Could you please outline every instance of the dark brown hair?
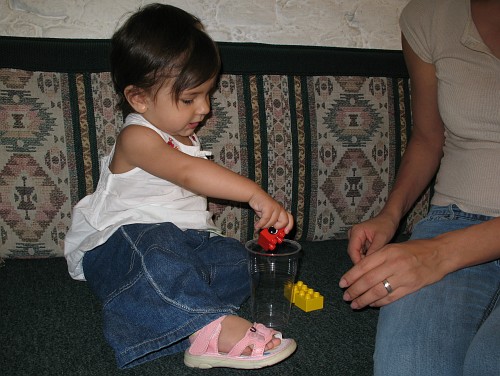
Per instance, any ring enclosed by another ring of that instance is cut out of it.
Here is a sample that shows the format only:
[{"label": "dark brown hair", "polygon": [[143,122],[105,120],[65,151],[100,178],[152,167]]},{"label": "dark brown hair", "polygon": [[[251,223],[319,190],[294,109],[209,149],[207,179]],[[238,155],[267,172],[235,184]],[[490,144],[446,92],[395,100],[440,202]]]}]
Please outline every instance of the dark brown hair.
[{"label": "dark brown hair", "polygon": [[217,75],[220,70],[220,59],[217,47],[213,40],[206,34],[199,19],[181,9],[168,5],[154,3],[141,8],[128,19],[114,34],[111,41],[111,71],[114,87],[120,98],[120,105],[125,115],[134,111],[124,97],[124,91],[127,86],[132,85],[139,89],[148,90],[158,90],[167,79],[174,79],[172,87],[172,97],[177,102],[181,93],[185,90],[196,87]]}]

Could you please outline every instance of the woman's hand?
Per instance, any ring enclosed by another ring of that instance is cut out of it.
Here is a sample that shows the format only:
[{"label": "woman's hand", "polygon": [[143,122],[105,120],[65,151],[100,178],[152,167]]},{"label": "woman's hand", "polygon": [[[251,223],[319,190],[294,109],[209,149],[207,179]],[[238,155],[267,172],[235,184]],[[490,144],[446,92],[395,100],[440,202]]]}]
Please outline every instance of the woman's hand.
[{"label": "woman's hand", "polygon": [[[388,304],[427,285],[439,281],[446,274],[441,267],[441,262],[436,239],[428,240],[412,240],[402,243],[389,244],[361,259],[358,263],[342,276],[339,286],[346,289],[343,297],[345,301],[350,301],[352,309],[359,309],[367,306],[378,307]],[[389,283],[388,287],[383,286],[385,281]]]},{"label": "woman's hand", "polygon": [[[462,229],[447,232],[430,239],[411,240],[401,243],[388,244],[364,257],[342,276],[338,286],[345,289],[344,300],[351,301],[351,308],[358,309],[368,306],[377,307],[385,305],[440,280],[447,274],[460,269],[500,258],[500,247],[498,243],[498,234],[500,230],[500,218],[494,218],[482,223],[469,226]],[[386,288],[383,283],[390,283]]]},{"label": "woman's hand", "polygon": [[378,250],[389,242],[394,235],[398,225],[398,220],[392,220],[389,215],[379,214],[379,215],[369,220],[353,226],[348,233],[349,240],[348,249],[348,254],[355,265],[364,257]]}]

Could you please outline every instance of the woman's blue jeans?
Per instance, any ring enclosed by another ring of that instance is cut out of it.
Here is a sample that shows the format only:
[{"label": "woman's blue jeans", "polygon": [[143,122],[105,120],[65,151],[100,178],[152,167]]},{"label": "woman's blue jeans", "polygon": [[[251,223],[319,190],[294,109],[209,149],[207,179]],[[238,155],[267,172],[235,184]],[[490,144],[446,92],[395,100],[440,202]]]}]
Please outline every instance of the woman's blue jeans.
[{"label": "woman's blue jeans", "polygon": [[156,224],[133,224],[120,227],[106,243],[86,253],[83,260],[84,273],[90,287],[103,304],[103,326],[105,337],[115,352],[118,368],[128,368],[165,355],[182,351],[190,345],[187,337],[221,316],[235,313],[248,297],[250,289],[246,250],[243,244],[235,239],[212,235],[208,232],[193,230],[182,231],[171,223]]},{"label": "woman's blue jeans", "polygon": [[[500,264],[498,260],[450,273],[442,280],[381,308],[379,317],[374,358],[376,376],[423,376],[500,375]],[[449,207],[432,207],[427,217],[417,224],[412,235],[414,239],[431,238],[443,233],[487,221],[490,217],[465,213],[453,205]],[[470,252],[474,252],[473,243]]]}]

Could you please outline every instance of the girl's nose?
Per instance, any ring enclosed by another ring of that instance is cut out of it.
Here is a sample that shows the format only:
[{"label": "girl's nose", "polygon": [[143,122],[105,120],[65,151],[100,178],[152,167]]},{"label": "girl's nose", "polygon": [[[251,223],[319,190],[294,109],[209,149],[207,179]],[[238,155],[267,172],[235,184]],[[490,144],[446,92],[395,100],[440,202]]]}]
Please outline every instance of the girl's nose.
[{"label": "girl's nose", "polygon": [[204,100],[200,101],[200,103],[197,110],[198,114],[203,115],[207,115],[210,111],[211,106],[210,105],[210,98],[207,96]]}]

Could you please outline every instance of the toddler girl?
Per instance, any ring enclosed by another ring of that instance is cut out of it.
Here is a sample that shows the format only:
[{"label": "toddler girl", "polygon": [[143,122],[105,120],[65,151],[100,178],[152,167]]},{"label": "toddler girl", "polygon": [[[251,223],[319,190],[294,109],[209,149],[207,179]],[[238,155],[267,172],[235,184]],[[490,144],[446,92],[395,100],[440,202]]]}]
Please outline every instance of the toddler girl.
[{"label": "toddler girl", "polygon": [[281,227],[288,233],[293,226],[293,216],[254,182],[208,160],[208,153],[201,150],[195,131],[210,111],[210,96],[216,85],[220,62],[216,45],[204,31],[199,19],[170,5],[150,4],[131,16],[112,38],[111,69],[114,85],[121,99],[122,108],[127,117],[111,154],[102,160],[100,178],[95,193],[82,199],[74,208],[71,228],[65,239],[65,255],[72,278],[86,281],[102,303],[105,337],[114,350],[119,368],[131,367],[162,356],[185,350],[185,364],[191,367],[209,368],[213,367],[258,368],[274,364],[290,356],[296,348],[295,342],[260,324],[253,324],[234,314],[248,296],[250,291],[245,248],[239,241],[220,235],[207,210],[206,196],[248,203],[258,216],[256,228]]}]

